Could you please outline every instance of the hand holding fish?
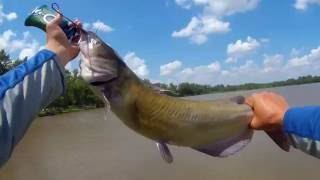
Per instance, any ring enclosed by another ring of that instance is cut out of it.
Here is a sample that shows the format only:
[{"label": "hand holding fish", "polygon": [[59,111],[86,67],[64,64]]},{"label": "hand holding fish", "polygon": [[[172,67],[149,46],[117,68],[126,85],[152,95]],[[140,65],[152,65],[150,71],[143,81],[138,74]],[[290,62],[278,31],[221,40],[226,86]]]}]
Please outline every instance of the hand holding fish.
[{"label": "hand holding fish", "polygon": [[262,92],[264,93],[255,94],[248,98],[247,97],[246,103],[253,108],[254,116],[250,125],[252,129],[259,130],[264,130],[268,131],[273,130],[282,129],[283,123],[283,119],[285,114],[288,109],[288,104],[285,99],[281,96],[277,94],[268,92]]},{"label": "hand holding fish", "polygon": [[[59,25],[62,19],[62,15],[58,14],[55,19],[54,19],[49,23],[48,24],[46,28],[47,36],[47,41],[46,48],[56,53],[60,59],[62,64],[65,65],[79,54],[79,50],[80,50],[77,44],[75,43],[74,43],[76,39],[70,42],[68,41],[67,37]],[[76,25],[80,27],[81,27],[80,21],[79,23],[77,20]]]}]

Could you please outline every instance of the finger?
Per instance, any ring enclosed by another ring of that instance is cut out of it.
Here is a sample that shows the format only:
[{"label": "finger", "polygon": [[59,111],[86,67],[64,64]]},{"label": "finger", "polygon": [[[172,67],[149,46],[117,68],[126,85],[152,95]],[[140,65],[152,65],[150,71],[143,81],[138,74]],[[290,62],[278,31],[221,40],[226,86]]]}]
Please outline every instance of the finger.
[{"label": "finger", "polygon": [[252,96],[249,97],[245,99],[245,104],[246,104],[253,108],[254,102],[254,97]]},{"label": "finger", "polygon": [[58,13],[57,13],[56,17],[48,24],[57,25],[59,26],[62,20],[62,15]]},{"label": "finger", "polygon": [[75,44],[71,45],[72,50],[75,51],[79,51],[80,49],[78,45],[73,45]]},{"label": "finger", "polygon": [[78,57],[78,55],[80,51],[80,50],[79,46],[72,45],[70,49],[70,54],[72,59],[76,57],[77,55]]},{"label": "finger", "polygon": [[259,120],[258,121],[257,117],[254,116],[251,122],[249,127],[252,129],[257,130],[261,130],[261,124]]},{"label": "finger", "polygon": [[70,22],[69,21],[68,26],[74,28],[82,28],[82,23],[78,20],[74,20],[76,21]]},{"label": "finger", "polygon": [[71,41],[72,44],[77,45],[79,43],[80,39],[80,35],[77,35],[73,37]]},{"label": "finger", "polygon": [[78,27],[82,27],[82,23],[78,20],[75,20],[74,23],[76,26],[76,27],[80,28]]}]

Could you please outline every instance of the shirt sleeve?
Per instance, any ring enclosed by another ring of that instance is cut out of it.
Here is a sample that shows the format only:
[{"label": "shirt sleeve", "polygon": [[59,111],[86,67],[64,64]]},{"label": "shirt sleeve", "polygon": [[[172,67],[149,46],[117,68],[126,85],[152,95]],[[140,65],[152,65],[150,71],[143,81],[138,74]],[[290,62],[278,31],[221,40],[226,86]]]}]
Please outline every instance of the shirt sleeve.
[{"label": "shirt sleeve", "polygon": [[310,106],[308,107],[292,108],[287,111],[284,118],[284,129],[289,135],[291,142],[292,146],[320,159],[320,106]]},{"label": "shirt sleeve", "polygon": [[16,144],[21,140],[32,121],[36,118],[41,109],[43,108],[53,101],[53,100],[64,92],[64,69],[54,52],[47,50],[42,50],[33,57],[28,60],[14,69],[5,74],[0,77],[0,167],[8,160]]}]

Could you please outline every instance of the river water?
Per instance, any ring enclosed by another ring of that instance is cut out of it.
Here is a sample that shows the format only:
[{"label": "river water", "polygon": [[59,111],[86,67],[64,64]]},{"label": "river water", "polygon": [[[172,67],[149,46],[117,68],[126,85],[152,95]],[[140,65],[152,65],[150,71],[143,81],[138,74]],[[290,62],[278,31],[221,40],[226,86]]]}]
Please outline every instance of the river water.
[{"label": "river water", "polygon": [[[279,180],[316,180],[320,179],[320,160],[314,158],[294,149],[289,153],[283,152],[262,132],[255,133],[252,143],[243,151],[234,156],[224,159],[210,157],[187,148],[171,146],[171,150],[175,159],[174,163],[169,165],[163,162],[153,142],[135,133],[126,127],[113,115],[105,120],[103,109],[92,110],[49,117],[39,118],[34,122],[24,138],[16,148],[9,162],[0,171],[0,180]],[[287,98],[291,106],[313,105],[320,104],[320,84],[310,84],[308,85],[284,87],[267,90],[278,92]],[[204,100],[250,94],[257,91],[244,91],[194,97],[191,98]]]}]

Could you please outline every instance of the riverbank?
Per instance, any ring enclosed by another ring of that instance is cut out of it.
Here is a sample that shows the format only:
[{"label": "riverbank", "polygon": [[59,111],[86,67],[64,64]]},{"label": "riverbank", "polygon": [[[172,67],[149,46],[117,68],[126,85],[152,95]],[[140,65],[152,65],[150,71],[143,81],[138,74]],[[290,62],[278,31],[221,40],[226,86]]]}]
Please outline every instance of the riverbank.
[{"label": "riverbank", "polygon": [[50,116],[54,116],[59,114],[63,114],[77,112],[88,110],[90,110],[100,108],[102,107],[91,106],[75,107],[70,106],[69,108],[46,108],[41,111],[38,116],[41,117]]},{"label": "riverbank", "polygon": [[[183,96],[179,98],[192,99],[194,98],[192,97],[200,97],[200,99],[204,100],[206,100],[201,98],[201,96],[215,96],[221,94],[233,96],[231,95],[234,94],[248,95],[257,91],[264,91],[273,90],[281,88],[288,88],[296,86],[297,87],[302,86],[300,87],[307,86],[311,86],[315,85],[320,84],[320,83],[308,83],[306,84],[286,85],[274,87],[256,88],[245,90],[241,89],[225,91],[219,91],[202,94],[198,94],[193,96]],[[101,108],[104,106],[100,105],[98,106],[84,106],[78,107],[74,106],[70,106],[67,108],[59,108],[53,107],[44,109],[40,112],[39,117],[51,116],[55,116],[55,115],[68,113],[77,112],[94,109]],[[172,95],[168,94],[166,94],[170,96]]]}]

